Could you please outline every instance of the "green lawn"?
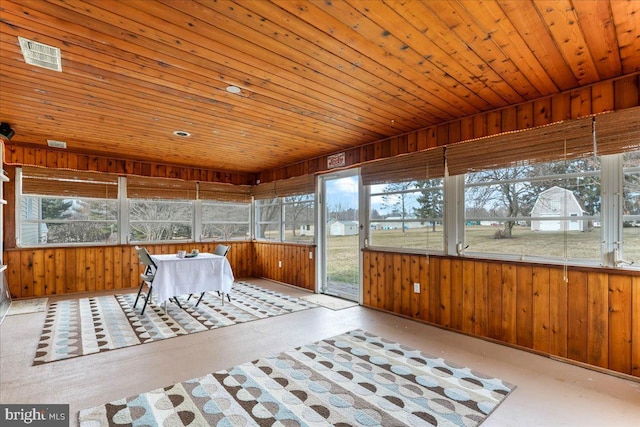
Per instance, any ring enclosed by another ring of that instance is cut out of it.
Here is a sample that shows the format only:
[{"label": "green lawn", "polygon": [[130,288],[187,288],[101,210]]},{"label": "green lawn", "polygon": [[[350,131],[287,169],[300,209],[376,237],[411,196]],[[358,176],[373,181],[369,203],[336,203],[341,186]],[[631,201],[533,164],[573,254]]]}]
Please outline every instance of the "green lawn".
[{"label": "green lawn", "polygon": [[[565,252],[568,260],[587,260],[600,261],[601,236],[599,227],[590,232],[573,231],[568,233],[558,232],[532,232],[529,227],[514,226],[512,238],[506,239],[497,239],[493,237],[500,227],[480,226],[470,226],[465,229],[466,242],[469,246],[467,252],[517,255],[527,257],[535,256],[555,258],[560,262],[565,259]],[[357,236],[330,236],[327,240],[327,272],[330,280],[357,283],[358,277],[357,270],[359,253]],[[400,252],[403,248],[439,250],[443,249],[441,229],[434,232],[429,227],[420,229],[394,230],[371,230],[371,245],[376,247],[397,248]],[[640,261],[640,227],[624,228],[625,259]]]}]

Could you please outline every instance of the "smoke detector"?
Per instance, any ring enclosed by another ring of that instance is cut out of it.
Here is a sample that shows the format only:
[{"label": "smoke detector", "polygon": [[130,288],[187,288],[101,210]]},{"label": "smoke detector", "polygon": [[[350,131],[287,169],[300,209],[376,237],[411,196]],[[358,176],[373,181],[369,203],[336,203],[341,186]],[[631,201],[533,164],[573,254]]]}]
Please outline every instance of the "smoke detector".
[{"label": "smoke detector", "polygon": [[60,72],[62,71],[61,66],[61,60],[60,49],[27,39],[22,37],[18,37],[21,49],[25,62],[28,64],[41,67]]}]

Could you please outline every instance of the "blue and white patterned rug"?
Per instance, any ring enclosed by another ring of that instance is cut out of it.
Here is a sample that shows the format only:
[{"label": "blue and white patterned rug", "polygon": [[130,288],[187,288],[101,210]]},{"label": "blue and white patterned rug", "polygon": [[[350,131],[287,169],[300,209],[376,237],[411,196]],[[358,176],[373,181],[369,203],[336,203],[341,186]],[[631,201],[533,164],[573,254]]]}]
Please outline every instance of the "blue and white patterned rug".
[{"label": "blue and white patterned rug", "polygon": [[313,303],[270,290],[245,282],[234,282],[231,300],[223,302],[217,295],[207,293],[199,305],[195,307],[199,295],[188,300],[184,297],[180,297],[182,308],[173,303],[167,303],[165,312],[164,307],[149,302],[144,315],[140,315],[142,302],[134,309],[136,294],[127,294],[65,300],[51,303],[46,314],[45,322],[34,360],[34,365],[126,347],[237,324],[254,320],[285,314],[316,307]]},{"label": "blue and white patterned rug", "polygon": [[475,426],[480,424],[509,394],[516,387],[503,381],[362,331],[357,330],[290,351],[142,394],[80,411],[78,424],[82,427],[117,426],[273,426]]}]

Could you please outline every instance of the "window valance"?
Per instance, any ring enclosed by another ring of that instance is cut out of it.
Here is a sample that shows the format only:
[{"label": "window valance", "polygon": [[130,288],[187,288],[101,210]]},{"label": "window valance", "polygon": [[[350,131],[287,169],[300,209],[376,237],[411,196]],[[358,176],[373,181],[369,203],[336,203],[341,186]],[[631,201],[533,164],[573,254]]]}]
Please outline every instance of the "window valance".
[{"label": "window valance", "polygon": [[197,183],[194,181],[184,181],[176,179],[156,178],[133,176],[127,176],[127,197],[133,199],[168,199],[195,200],[197,193]]},{"label": "window valance", "polygon": [[315,175],[304,175],[287,179],[275,181],[275,193],[277,197],[296,196],[294,195],[310,194],[315,192]]},{"label": "window valance", "polygon": [[114,174],[63,169],[42,168],[29,166],[24,166],[22,169],[22,194],[38,195],[116,199],[118,196],[118,176]]},{"label": "window valance", "polygon": [[595,127],[597,150],[598,155],[614,154],[623,152],[640,150],[640,107],[635,107],[609,113],[605,113],[595,116]]},{"label": "window valance", "polygon": [[449,175],[457,175],[487,169],[494,169],[527,164],[548,162],[563,159],[573,159],[594,155],[593,123],[593,117],[588,117],[524,130],[516,131],[459,143],[448,145],[446,149],[447,166]]},{"label": "window valance", "polygon": [[244,185],[237,185],[208,182],[199,182],[198,187],[198,199],[205,200],[213,200],[235,202],[251,202],[251,187]]},{"label": "window valance", "polygon": [[414,153],[401,155],[363,164],[361,171],[362,180],[364,185],[380,184],[392,182],[398,182],[414,180],[421,180],[433,178],[443,177],[445,169],[444,150],[443,146]]}]

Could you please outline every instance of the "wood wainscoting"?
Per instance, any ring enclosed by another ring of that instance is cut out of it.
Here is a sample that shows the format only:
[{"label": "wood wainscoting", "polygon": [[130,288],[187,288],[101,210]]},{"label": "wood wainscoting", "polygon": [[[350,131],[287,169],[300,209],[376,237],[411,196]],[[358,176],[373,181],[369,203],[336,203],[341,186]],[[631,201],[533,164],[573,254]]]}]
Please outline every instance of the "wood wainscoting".
[{"label": "wood wainscoting", "polygon": [[308,245],[292,243],[262,242],[257,241],[254,244],[254,257],[255,262],[253,268],[255,276],[266,278],[289,284],[306,289],[314,291],[316,279],[316,249],[315,245]]},{"label": "wood wainscoting", "polygon": [[[479,337],[487,338],[534,351],[622,373],[640,377],[640,274],[633,272],[620,272],[608,269],[568,267],[566,274],[562,266],[468,259],[453,257],[401,254],[368,250],[364,252],[363,273],[364,305],[437,325]],[[420,283],[420,293],[414,293],[414,283]]]},{"label": "wood wainscoting", "polygon": [[[120,245],[118,246],[76,246],[72,247],[11,249],[4,252],[4,259],[8,267],[6,274],[13,299],[120,289],[136,288],[139,284],[139,275],[142,271],[134,245]],[[285,243],[244,241],[227,242],[144,245],[151,254],[168,254],[183,250],[191,251],[194,247],[201,252],[212,252],[218,243],[231,244],[231,249],[227,255],[236,278],[249,277],[263,277],[310,290],[315,290],[315,246]]]},{"label": "wood wainscoting", "polygon": [[[119,289],[128,289],[137,287],[140,282],[139,275],[143,269],[139,262],[135,246],[122,245],[120,246],[85,246],[46,248],[12,249],[4,252],[4,259],[8,267],[6,272],[11,292],[13,298],[24,298]],[[253,243],[249,241],[223,242],[232,246],[227,256],[236,278],[253,276],[252,260],[253,256]],[[195,248],[202,252],[213,252],[218,242],[153,245],[144,245],[151,254],[168,254],[183,250],[190,251]]]}]

